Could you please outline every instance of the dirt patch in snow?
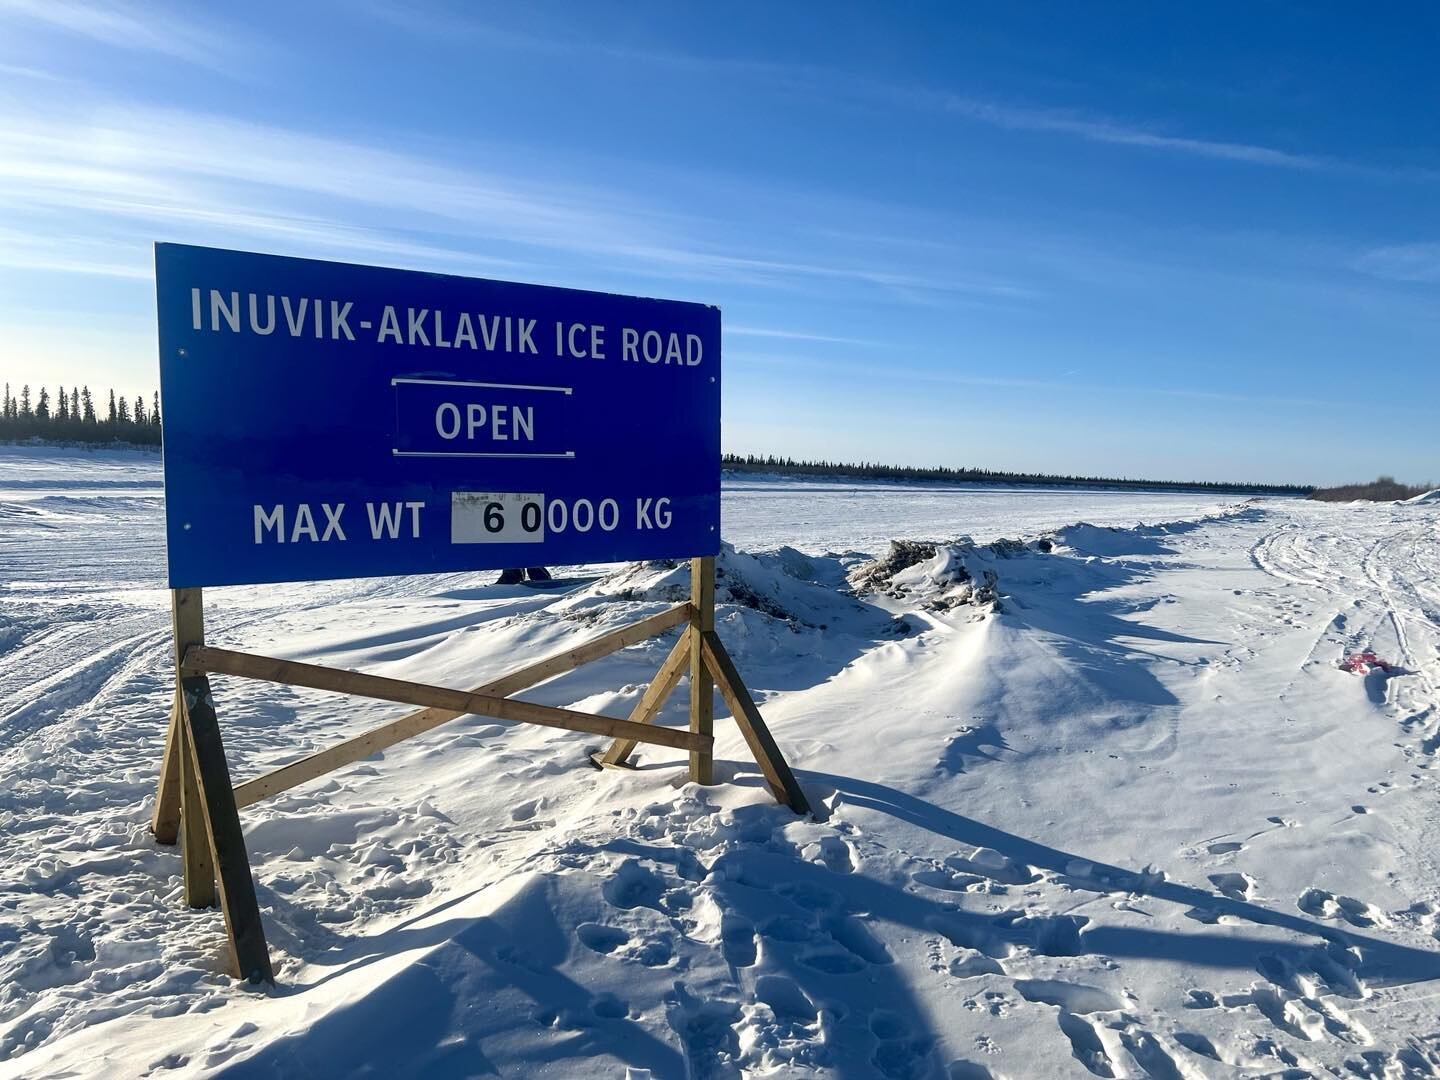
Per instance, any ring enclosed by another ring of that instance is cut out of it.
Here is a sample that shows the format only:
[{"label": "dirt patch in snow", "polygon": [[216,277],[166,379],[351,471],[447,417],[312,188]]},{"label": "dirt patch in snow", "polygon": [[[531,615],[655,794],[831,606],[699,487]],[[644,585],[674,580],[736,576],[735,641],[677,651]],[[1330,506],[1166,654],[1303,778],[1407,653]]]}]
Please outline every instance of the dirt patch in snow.
[{"label": "dirt patch in snow", "polygon": [[999,610],[998,573],[988,564],[998,558],[1008,558],[1028,548],[1021,542],[1004,540],[978,547],[968,537],[947,543],[893,540],[885,556],[854,568],[849,575],[850,584],[858,595],[879,594],[898,600],[910,600],[929,610],[942,611],[966,605]]},{"label": "dirt patch in snow", "polygon": [[[794,625],[823,629],[838,629],[861,634],[886,634],[894,632],[895,617],[851,594],[845,573],[855,557],[838,555],[810,556],[789,547],[757,554],[738,551],[727,542],[716,559],[716,604],[751,610]],[[601,579],[575,599],[578,605],[594,604],[597,600],[655,601],[677,603],[690,599],[689,563],[683,560],[656,560],[628,565]]]}]

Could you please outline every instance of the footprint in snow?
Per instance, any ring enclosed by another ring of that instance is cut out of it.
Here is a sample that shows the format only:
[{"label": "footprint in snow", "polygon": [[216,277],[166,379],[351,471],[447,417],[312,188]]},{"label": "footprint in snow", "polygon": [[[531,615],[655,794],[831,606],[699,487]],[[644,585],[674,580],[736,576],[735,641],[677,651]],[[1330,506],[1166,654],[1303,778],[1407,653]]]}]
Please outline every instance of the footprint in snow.
[{"label": "footprint in snow", "polygon": [[1000,962],[974,949],[959,947],[959,954],[950,960],[946,970],[955,978],[967,979],[989,974],[1004,975],[1004,969]]},{"label": "footprint in snow", "polygon": [[599,994],[594,1000],[591,1005],[592,1012],[600,1019],[623,1019],[629,1014],[628,1004],[613,994],[608,992]]},{"label": "footprint in snow", "polygon": [[1177,1031],[1174,1035],[1175,1041],[1181,1046],[1193,1053],[1217,1062],[1229,1064],[1221,1055],[1218,1049],[1210,1038],[1202,1034],[1182,1031]]},{"label": "footprint in snow", "polygon": [[1314,917],[1330,919],[1341,918],[1357,927],[1368,928],[1385,923],[1385,919],[1379,909],[1357,898],[1335,894],[1323,889],[1313,887],[1306,890],[1297,900],[1297,908]]},{"label": "footprint in snow", "polygon": [[871,1017],[869,1028],[878,1042],[871,1062],[884,1077],[901,1078],[933,1074],[936,1063],[932,1057],[935,1039],[926,1037],[916,1037],[904,1017],[887,1010],[877,1010]]},{"label": "footprint in snow", "polygon": [[661,902],[666,890],[665,880],[632,859],[626,859],[603,884],[602,893],[607,902],[618,908],[631,909],[642,906],[661,910]]},{"label": "footprint in snow", "polygon": [[1326,995],[1361,1000],[1368,998],[1372,992],[1360,975],[1362,963],[1358,950],[1337,941],[1291,954],[1267,953],[1258,959],[1256,966],[1258,972],[1276,986],[1305,1000]]},{"label": "footprint in snow", "polygon": [[1124,1004],[1118,997],[1100,988],[1061,980],[1033,979],[1015,980],[1014,987],[1027,1001],[1053,1005],[1069,1012],[1082,1014],[1087,1013],[1113,1011],[1124,1008]]},{"label": "footprint in snow", "polygon": [[816,841],[805,846],[801,853],[802,857],[808,861],[820,863],[833,872],[844,874],[853,873],[856,867],[855,859],[851,846],[838,836],[823,836]]},{"label": "footprint in snow", "polygon": [[1003,1017],[1010,1011],[1011,1001],[1005,994],[995,991],[988,991],[981,995],[967,998],[961,1003],[965,1009],[975,1012],[983,1011],[997,1017]]},{"label": "footprint in snow", "polygon": [[728,964],[736,968],[747,968],[756,964],[758,949],[757,938],[753,924],[744,918],[727,912],[722,915],[721,932],[721,945],[722,955]]},{"label": "footprint in snow", "polygon": [[[946,1076],[948,1080],[995,1080],[996,1074],[981,1064],[965,1059],[956,1059],[949,1063]],[[998,1053],[998,1048],[991,1039],[985,1036],[979,1036],[975,1041],[976,1048],[985,1053]]]},{"label": "footprint in snow", "polygon": [[598,953],[608,954],[629,943],[630,935],[624,930],[616,927],[590,922],[578,924],[575,933],[583,945]]},{"label": "footprint in snow", "polygon": [[1209,879],[1217,891],[1232,899],[1245,901],[1250,899],[1256,884],[1255,880],[1245,873],[1234,872],[1232,873],[1219,873],[1209,875]]},{"label": "footprint in snow", "polygon": [[919,871],[911,875],[911,879],[917,884],[941,891],[952,892],[970,892],[971,887],[982,883],[985,879],[975,875],[935,868]]},{"label": "footprint in snow", "polygon": [[785,975],[771,974],[756,978],[754,991],[756,999],[768,1005],[777,1018],[794,1020],[806,1024],[813,1024],[818,1017],[818,1008],[797,982]]},{"label": "footprint in snow", "polygon": [[1039,880],[1039,875],[1032,868],[990,848],[979,847],[967,858],[956,855],[945,858],[945,865],[953,872],[977,875],[1005,885],[1029,885]]}]

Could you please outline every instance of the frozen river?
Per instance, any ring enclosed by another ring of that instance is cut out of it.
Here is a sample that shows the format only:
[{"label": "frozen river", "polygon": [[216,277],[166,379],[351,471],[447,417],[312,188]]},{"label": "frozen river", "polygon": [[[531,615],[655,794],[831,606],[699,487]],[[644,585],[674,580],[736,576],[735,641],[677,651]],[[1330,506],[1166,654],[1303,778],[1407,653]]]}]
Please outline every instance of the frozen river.
[{"label": "frozen river", "polygon": [[951,539],[966,534],[983,543],[1002,537],[1032,536],[1074,522],[1124,527],[1200,517],[1244,500],[1236,495],[994,488],[737,477],[727,476],[723,496],[722,524],[726,539],[743,549],[758,550],[788,545],[813,553],[848,550],[879,554],[891,538]]}]

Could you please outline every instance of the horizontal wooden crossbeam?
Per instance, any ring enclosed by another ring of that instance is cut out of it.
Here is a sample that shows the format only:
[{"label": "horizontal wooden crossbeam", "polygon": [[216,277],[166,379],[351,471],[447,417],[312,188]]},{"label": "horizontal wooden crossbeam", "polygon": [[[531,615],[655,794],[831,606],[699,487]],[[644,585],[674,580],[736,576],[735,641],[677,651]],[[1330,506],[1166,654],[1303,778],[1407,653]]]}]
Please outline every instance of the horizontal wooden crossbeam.
[{"label": "horizontal wooden crossbeam", "polygon": [[[235,786],[236,806],[243,808],[358,761],[405,740],[467,714],[468,710],[426,707]],[[691,604],[683,603],[545,658],[473,688],[469,693],[491,697],[505,697],[665,632],[690,620]]]},{"label": "horizontal wooden crossbeam", "polygon": [[710,750],[714,741],[708,736],[505,698],[440,687],[205,646],[191,646],[183,656],[182,677],[209,672],[428,707],[455,712],[636,740],[686,750]]}]

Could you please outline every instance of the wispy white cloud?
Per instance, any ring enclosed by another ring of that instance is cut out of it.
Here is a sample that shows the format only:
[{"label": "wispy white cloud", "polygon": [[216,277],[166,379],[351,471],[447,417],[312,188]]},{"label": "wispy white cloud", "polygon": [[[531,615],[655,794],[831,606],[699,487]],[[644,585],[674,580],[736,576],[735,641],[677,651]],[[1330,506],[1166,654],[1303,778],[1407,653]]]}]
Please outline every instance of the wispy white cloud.
[{"label": "wispy white cloud", "polygon": [[[1196,388],[1152,386],[1134,382],[1110,383],[1083,378],[1033,378],[1009,375],[974,374],[942,368],[921,368],[886,361],[883,367],[884,379],[935,385],[1018,390],[1073,396],[1078,393],[1109,397],[1129,395],[1209,402],[1344,411],[1373,407],[1370,403],[1358,403],[1352,399],[1325,399],[1302,396],[1251,394]],[[879,370],[876,365],[820,358],[743,353],[731,349],[726,361],[821,371],[832,376],[856,378],[864,382],[873,382]],[[1430,412],[1429,407],[1414,407],[1385,402],[1372,405],[1385,411]]]},{"label": "wispy white cloud", "polygon": [[230,42],[226,37],[188,18],[182,11],[121,2],[97,3],[80,0],[0,0],[0,14],[12,27],[25,24],[86,39],[108,47],[160,55],[207,67],[224,67],[231,52]]},{"label": "wispy white cloud", "polygon": [[0,267],[18,270],[83,274],[101,277],[143,280],[154,272],[137,244],[136,251],[127,253],[122,245],[81,236],[44,236],[32,231],[0,227]]},{"label": "wispy white cloud", "polygon": [[831,264],[809,261],[737,255],[716,251],[631,246],[627,249],[633,254],[667,266],[686,266],[718,276],[737,278],[755,283],[795,277],[848,281],[886,290],[890,295],[902,297],[919,293],[946,294],[985,298],[990,301],[1016,301],[1034,297],[1037,293],[1033,288],[1004,280],[954,274],[920,275],[864,263]]},{"label": "wispy white cloud", "polygon": [[786,330],[727,324],[724,328],[725,334],[733,336],[754,337],[824,343],[880,347],[885,343],[865,339]]},{"label": "wispy white cloud", "polygon": [[971,120],[1006,129],[1068,135],[1095,142],[1173,152],[1258,165],[1310,170],[1333,168],[1341,163],[1323,157],[1254,144],[1174,135],[1109,118],[1091,117],[1066,110],[1025,108],[948,94],[942,97],[943,109]]},{"label": "wispy white cloud", "polygon": [[[434,162],[422,156],[325,136],[174,110],[104,108],[88,115],[20,113],[0,119],[0,215],[13,240],[28,228],[40,242],[57,240],[73,231],[128,237],[138,233],[172,238],[234,240],[243,237],[278,244],[294,253],[375,251],[428,264],[438,255],[447,266],[462,258],[497,270],[515,261],[481,250],[484,240],[541,246],[572,246],[596,250],[649,235],[641,214],[610,212],[603,197]],[[412,236],[428,230],[450,238],[443,244],[417,242]],[[83,231],[60,223],[82,219],[90,223]]]},{"label": "wispy white cloud", "polygon": [[1249,142],[1178,133],[1160,124],[1069,109],[1006,102],[920,85],[884,81],[821,65],[794,63],[782,64],[739,57],[703,56],[670,49],[623,47],[551,33],[542,35],[498,27],[488,19],[460,11],[440,18],[430,9],[397,0],[370,0],[365,9],[405,31],[431,36],[461,32],[483,37],[503,47],[550,53],[583,53],[627,64],[639,64],[757,80],[802,93],[822,95],[831,100],[847,99],[940,111],[1000,129],[1061,135],[1093,142],[1268,167],[1310,171],[1335,171],[1393,179],[1434,180],[1435,171],[1356,162],[1331,155]]},{"label": "wispy white cloud", "polygon": [[1373,276],[1394,281],[1431,284],[1440,283],[1440,243],[1430,242],[1418,242],[1378,247],[1365,252],[1356,261],[1355,265],[1358,270]]},{"label": "wispy white cloud", "polygon": [[[0,114],[0,225],[17,232],[34,220],[40,237],[52,235],[57,217],[86,215],[102,224],[101,233],[222,241],[259,236],[282,243],[293,253],[377,250],[429,265],[440,255],[448,269],[459,260],[499,267],[551,263],[556,250],[582,256],[593,267],[639,274],[756,284],[880,289],[897,296],[939,295],[1010,303],[1034,295],[1027,286],[975,275],[913,273],[870,260],[855,262],[789,259],[743,250],[729,233],[717,239],[713,223],[674,214],[655,204],[598,188],[554,183],[433,156],[428,150],[379,145],[385,136],[359,141],[179,110],[106,106],[90,111],[64,110],[43,115],[26,108]],[[96,261],[109,271],[124,258]],[[444,243],[416,239],[444,235]]]},{"label": "wispy white cloud", "polygon": [[32,66],[4,62],[0,62],[0,76],[5,76],[47,82],[57,82],[66,81],[56,73]]}]

